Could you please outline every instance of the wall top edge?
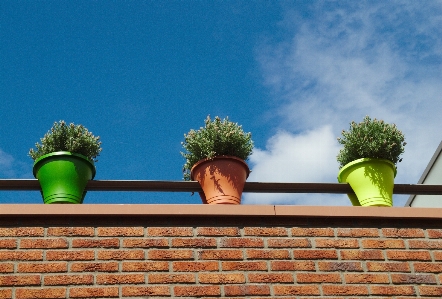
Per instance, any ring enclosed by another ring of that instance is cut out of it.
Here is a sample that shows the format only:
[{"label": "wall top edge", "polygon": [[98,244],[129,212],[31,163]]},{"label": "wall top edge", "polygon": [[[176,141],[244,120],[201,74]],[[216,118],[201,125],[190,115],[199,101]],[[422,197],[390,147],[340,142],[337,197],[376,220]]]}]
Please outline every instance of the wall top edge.
[{"label": "wall top edge", "polygon": [[442,208],[427,208],[393,207],[388,208],[382,207],[363,207],[341,206],[300,206],[278,205],[200,205],[152,204],[92,204],[70,205],[17,204],[0,204],[0,217],[17,216],[86,216],[91,217],[110,216],[149,216],[153,217],[158,216],[202,217],[209,216],[214,217],[257,216],[261,217],[265,216],[284,217],[318,217],[341,218],[389,218],[442,219]]}]

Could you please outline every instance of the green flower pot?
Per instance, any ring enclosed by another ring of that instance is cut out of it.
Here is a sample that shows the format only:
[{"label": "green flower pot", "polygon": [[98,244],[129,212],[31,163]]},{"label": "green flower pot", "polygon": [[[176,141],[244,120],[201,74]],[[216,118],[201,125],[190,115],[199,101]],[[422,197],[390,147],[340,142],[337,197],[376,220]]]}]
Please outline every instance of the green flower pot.
[{"label": "green flower pot", "polygon": [[383,159],[362,158],[351,162],[345,165],[338,173],[338,181],[341,183],[346,182],[350,184],[356,195],[350,194],[348,196],[354,206],[358,205],[365,206],[382,206],[391,207],[393,204],[393,198],[394,178],[396,175],[396,167],[391,161]]},{"label": "green flower pot", "polygon": [[78,204],[82,203],[86,193],[85,188],[89,180],[94,178],[96,171],[94,163],[82,155],[63,151],[47,154],[37,159],[34,164],[33,171],[34,176],[39,180],[41,186],[43,199],[45,204],[59,203],[57,204],[67,203]]}]

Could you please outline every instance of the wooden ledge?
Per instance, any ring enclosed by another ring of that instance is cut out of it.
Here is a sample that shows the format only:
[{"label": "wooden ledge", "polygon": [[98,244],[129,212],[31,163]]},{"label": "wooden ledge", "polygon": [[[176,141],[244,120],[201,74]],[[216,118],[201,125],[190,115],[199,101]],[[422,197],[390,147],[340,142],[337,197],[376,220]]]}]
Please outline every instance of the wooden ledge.
[{"label": "wooden ledge", "polygon": [[121,217],[128,216],[168,216],[197,217],[209,216],[220,217],[230,217],[245,216],[266,217],[270,216],[279,217],[317,217],[340,218],[397,218],[430,219],[442,219],[442,208],[427,208],[393,207],[389,208],[381,207],[324,206],[249,205],[179,205],[173,204],[169,205],[147,204],[92,204],[70,205],[18,204],[0,204],[0,217],[17,216],[86,216],[90,217],[111,216]]}]

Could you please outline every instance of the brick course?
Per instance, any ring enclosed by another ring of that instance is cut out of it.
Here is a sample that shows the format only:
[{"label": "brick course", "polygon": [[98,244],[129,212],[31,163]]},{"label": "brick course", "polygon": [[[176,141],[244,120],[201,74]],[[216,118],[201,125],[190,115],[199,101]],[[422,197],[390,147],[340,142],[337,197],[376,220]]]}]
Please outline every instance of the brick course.
[{"label": "brick course", "polygon": [[[115,217],[115,219],[95,217],[82,217],[81,221],[73,216],[63,218],[51,217],[56,226],[44,225],[42,220],[14,217],[12,224],[0,228],[0,298],[169,298],[251,298],[255,299],[274,298],[299,299],[323,297],[331,299],[370,298],[383,299],[442,298],[442,225],[441,221],[382,219],[382,228],[376,218],[359,222],[349,218],[311,218],[298,221],[289,217],[197,217],[164,216],[149,218]],[[24,228],[19,223],[27,223]]]}]

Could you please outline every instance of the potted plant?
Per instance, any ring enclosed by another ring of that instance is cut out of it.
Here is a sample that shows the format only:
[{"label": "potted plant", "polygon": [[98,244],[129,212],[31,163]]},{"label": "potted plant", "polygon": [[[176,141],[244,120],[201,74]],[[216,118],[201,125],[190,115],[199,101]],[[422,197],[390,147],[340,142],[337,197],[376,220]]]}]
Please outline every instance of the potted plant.
[{"label": "potted plant", "polygon": [[214,204],[240,204],[242,191],[246,180],[250,172],[248,165],[245,162],[252,153],[253,146],[253,142],[251,138],[251,133],[245,133],[240,125],[229,121],[228,117],[222,120],[218,116],[212,121],[209,115],[205,120],[205,126],[197,130],[192,130],[187,134],[184,135],[184,141],[182,145],[186,152],[180,152],[186,160],[183,169],[185,180],[197,180],[205,193],[200,193],[203,203]]},{"label": "potted plant", "polygon": [[381,120],[372,119],[367,115],[362,122],[358,124],[353,121],[348,131],[342,130],[342,138],[338,138],[338,142],[343,145],[337,157],[339,163],[341,168],[338,174],[338,182],[348,182],[357,195],[348,195],[353,205],[370,206],[392,206],[392,196],[397,163],[403,161],[400,157],[404,152],[404,147],[406,144],[403,133],[397,128],[395,124],[388,124]]},{"label": "potted plant", "polygon": [[39,180],[42,190],[42,196],[45,204],[60,203],[82,203],[86,193],[85,188],[88,181],[94,178],[96,171],[94,162],[97,162],[96,158],[102,150],[101,145],[100,137],[96,137],[83,126],[71,124],[67,125],[64,121],[54,122],[53,127],[41,139],[41,145],[37,141],[35,149],[30,149],[29,156],[34,160],[33,173],[35,177]]}]

